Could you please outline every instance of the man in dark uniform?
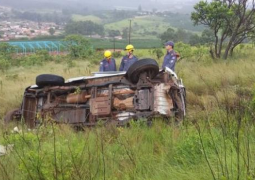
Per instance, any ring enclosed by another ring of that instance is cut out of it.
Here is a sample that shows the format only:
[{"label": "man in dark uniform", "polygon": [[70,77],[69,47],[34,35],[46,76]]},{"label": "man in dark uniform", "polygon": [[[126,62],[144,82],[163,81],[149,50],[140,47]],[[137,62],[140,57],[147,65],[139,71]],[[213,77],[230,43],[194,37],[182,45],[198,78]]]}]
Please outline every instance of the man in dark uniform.
[{"label": "man in dark uniform", "polygon": [[137,57],[133,55],[134,47],[133,45],[127,45],[125,50],[127,51],[127,55],[123,57],[120,65],[119,71],[127,71],[131,65],[137,61],[138,61]]},{"label": "man in dark uniform", "polygon": [[115,60],[116,59],[112,58],[112,54],[110,50],[109,52],[108,50],[104,52],[104,56],[105,58],[100,62],[100,66],[99,70],[100,72],[111,71],[116,71],[116,65]]},{"label": "man in dark uniform", "polygon": [[164,69],[166,67],[170,68],[171,70],[175,71],[175,65],[177,60],[177,56],[178,56],[174,50],[173,51],[174,47],[174,43],[171,41],[167,41],[169,42],[165,43],[165,47],[167,51],[167,53],[164,58],[164,61],[162,65],[162,69]]}]

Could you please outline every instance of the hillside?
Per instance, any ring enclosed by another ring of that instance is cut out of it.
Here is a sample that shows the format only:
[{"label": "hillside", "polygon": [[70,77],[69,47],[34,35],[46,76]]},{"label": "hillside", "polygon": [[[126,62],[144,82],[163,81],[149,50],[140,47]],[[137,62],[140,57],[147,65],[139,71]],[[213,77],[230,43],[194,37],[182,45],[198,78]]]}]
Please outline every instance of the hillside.
[{"label": "hillside", "polygon": [[103,18],[93,15],[84,16],[80,15],[73,15],[72,18],[75,21],[91,21],[95,23],[104,25],[104,27],[106,31],[107,32],[111,30],[118,30],[122,34],[125,29],[128,31],[129,27],[130,20],[131,20],[132,32],[132,38],[135,39],[158,39],[159,35],[166,31],[168,28],[172,28],[176,31],[179,29],[185,30],[192,33],[196,34],[200,34],[204,28],[200,26],[198,27],[194,27],[191,21],[192,20],[187,20],[187,16],[184,16],[176,17],[178,14],[175,15],[175,17],[170,16],[169,17],[165,17],[157,15],[137,16],[136,16],[132,18],[125,18],[121,20],[117,20],[117,21],[113,19],[109,15],[105,14]]},{"label": "hillside", "polygon": [[95,23],[101,24],[102,23],[102,19],[96,16],[92,15],[85,16],[74,14],[72,16],[72,20],[75,21],[91,21]]},{"label": "hillside", "polygon": [[[167,23],[163,22],[163,18],[154,16],[143,16],[141,17],[136,17],[132,19],[132,33],[134,38],[157,38],[157,35],[164,32],[166,29],[171,27],[170,23]],[[129,19],[125,19],[114,23],[107,24],[105,25],[105,29],[110,30],[115,30],[124,31],[122,30],[129,27]]]}]

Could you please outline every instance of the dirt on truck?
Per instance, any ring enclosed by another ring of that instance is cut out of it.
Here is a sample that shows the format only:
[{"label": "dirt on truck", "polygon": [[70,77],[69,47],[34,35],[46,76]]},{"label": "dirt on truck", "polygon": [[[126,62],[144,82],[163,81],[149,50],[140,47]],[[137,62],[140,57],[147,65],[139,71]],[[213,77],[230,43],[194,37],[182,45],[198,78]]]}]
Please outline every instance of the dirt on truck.
[{"label": "dirt on truck", "polygon": [[185,94],[185,88],[182,82],[172,70],[168,68],[160,70],[157,62],[152,59],[142,59],[133,64],[126,72],[104,72],[96,73],[92,76],[79,77],[66,80],[61,76],[49,74],[41,74],[36,77],[36,85],[29,86],[25,90],[21,107],[10,112],[5,116],[5,122],[18,121],[24,120],[28,127],[34,128],[49,120],[59,123],[70,124],[76,126],[94,126],[99,123],[112,124],[119,126],[128,124],[130,120],[136,120],[145,119],[149,122],[158,117],[175,120],[179,122],[184,118],[186,109]]}]

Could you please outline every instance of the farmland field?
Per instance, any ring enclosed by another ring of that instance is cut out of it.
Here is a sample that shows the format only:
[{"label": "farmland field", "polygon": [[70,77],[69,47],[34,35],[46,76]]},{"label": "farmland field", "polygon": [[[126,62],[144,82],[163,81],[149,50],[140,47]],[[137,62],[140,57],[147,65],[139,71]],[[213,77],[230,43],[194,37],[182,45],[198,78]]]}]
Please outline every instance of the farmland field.
[{"label": "farmland field", "polygon": [[[89,20],[95,23],[102,24],[103,24],[106,31],[113,30],[118,30],[121,32],[125,29],[129,27],[129,20],[132,20],[132,37],[135,39],[158,39],[158,36],[164,32],[169,28],[175,29],[176,31],[178,26],[175,24],[183,22],[179,19],[178,22],[177,22],[172,25],[170,22],[166,21],[164,17],[149,15],[151,16],[137,16],[133,18],[129,19],[129,18],[114,22],[109,23],[108,24],[106,19],[102,19],[96,16],[91,15],[87,16],[77,15],[73,15],[72,18],[75,21],[87,21]],[[192,32],[197,34],[202,33],[196,30],[192,31],[189,30],[189,32]],[[184,30],[186,29],[184,28],[180,28]],[[188,25],[191,26],[193,25]]]},{"label": "farmland field", "polygon": [[92,22],[100,24],[102,21],[100,18],[92,15],[84,16],[75,14],[73,15],[72,16],[72,20],[75,21],[92,21]]},{"label": "farmland field", "polygon": [[[154,35],[147,36],[149,35],[142,35],[147,32],[151,33],[153,32],[158,34],[162,33],[171,27],[171,28],[176,29],[171,26],[170,23],[164,22],[162,17],[152,16],[143,16],[139,17],[139,16],[132,19],[132,32],[134,33],[133,37],[136,38],[149,38],[149,37],[154,39],[158,37]],[[120,21],[108,24],[105,25],[105,29],[110,29],[117,30],[121,31],[126,28],[129,27],[129,20],[131,19],[126,19]]]}]

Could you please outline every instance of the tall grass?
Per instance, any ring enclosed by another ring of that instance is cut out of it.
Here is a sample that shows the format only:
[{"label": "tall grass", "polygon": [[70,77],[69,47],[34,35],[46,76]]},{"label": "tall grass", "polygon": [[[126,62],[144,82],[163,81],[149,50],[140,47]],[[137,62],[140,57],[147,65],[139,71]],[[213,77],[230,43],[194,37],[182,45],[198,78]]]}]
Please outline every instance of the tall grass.
[{"label": "tall grass", "polygon": [[167,125],[161,121],[157,121],[152,127],[148,127],[144,124],[140,123],[132,123],[130,128],[103,127],[99,127],[92,129],[84,129],[86,131],[76,132],[68,126],[50,125],[32,131],[28,131],[24,128],[22,132],[18,133],[12,133],[8,131],[1,137],[1,143],[5,145],[10,144],[14,145],[13,149],[8,155],[1,157],[0,166],[0,178],[3,179],[147,179],[178,179],[182,180],[199,179],[254,179],[255,175],[254,168],[255,164],[254,159],[255,146],[254,142],[255,138],[254,127],[249,116],[242,116],[241,124],[237,116],[228,117],[232,124],[227,125],[222,118],[227,119],[225,111],[219,111],[209,115],[208,114],[207,119],[192,119],[194,124],[189,123],[178,129]]},{"label": "tall grass", "polygon": [[[31,131],[20,124],[21,133],[11,133],[11,127],[0,127],[0,144],[7,145],[14,144],[13,148],[8,155],[0,157],[0,179],[139,179],[153,180],[168,179],[179,180],[215,179],[220,180],[231,179],[255,179],[255,142],[254,119],[254,79],[255,74],[253,61],[254,53],[249,49],[243,50],[238,53],[231,59],[227,61],[214,61],[206,56],[197,60],[196,56],[184,59],[177,64],[177,74],[184,80],[187,90],[188,115],[182,126],[178,128],[169,126],[159,120],[154,123],[152,127],[148,127],[141,122],[133,122],[129,128],[103,127],[98,127],[77,132],[68,126],[53,125],[50,120],[48,125]],[[98,69],[98,65],[91,65],[89,59],[71,61],[71,66],[67,61],[49,62],[39,66],[10,68],[7,72],[0,74],[0,99],[0,117],[9,110],[20,105],[24,88],[34,83],[37,74],[48,73],[58,74],[66,78],[88,75]],[[141,58],[148,57],[154,57],[149,50],[137,50],[135,54]],[[117,58],[118,67],[122,58]],[[100,55],[94,63],[99,63]]]},{"label": "tall grass", "polygon": [[6,134],[3,142],[6,144],[14,144],[14,148],[11,154],[1,158],[2,169],[0,167],[0,176],[4,179],[103,179],[192,179],[207,179],[209,172],[203,159],[199,144],[198,137],[192,129],[192,136],[188,136],[186,130],[176,130],[162,123],[158,123],[155,127],[149,128],[140,124],[135,124],[130,128],[99,127],[94,129],[83,132],[74,132],[69,127],[61,126],[56,126],[42,127],[32,132],[25,131],[19,134]]}]

